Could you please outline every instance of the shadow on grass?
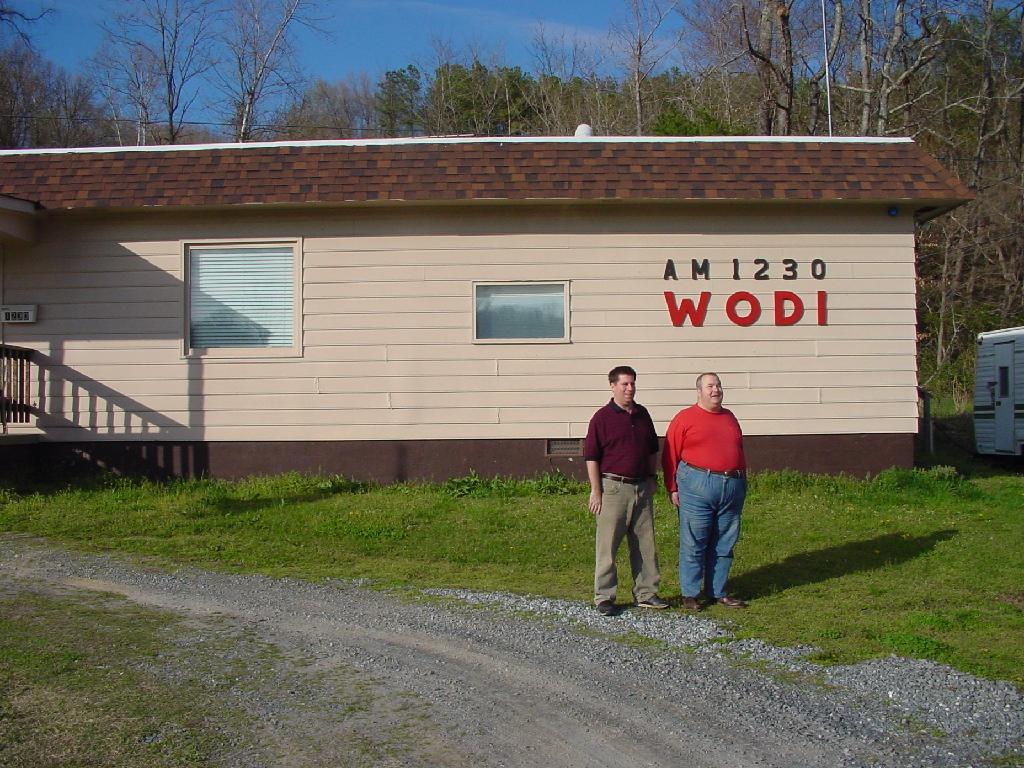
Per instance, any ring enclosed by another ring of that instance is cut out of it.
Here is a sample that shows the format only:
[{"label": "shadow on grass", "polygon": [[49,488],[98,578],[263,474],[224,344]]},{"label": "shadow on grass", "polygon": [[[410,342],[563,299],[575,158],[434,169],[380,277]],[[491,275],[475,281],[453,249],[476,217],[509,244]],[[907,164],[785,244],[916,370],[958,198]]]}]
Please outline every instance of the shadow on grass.
[{"label": "shadow on grass", "polygon": [[870,539],[793,555],[779,562],[759,567],[730,579],[730,591],[747,599],[762,597],[788,589],[908,561],[930,550],[938,543],[956,536],[956,531],[948,529],[934,532],[925,536],[910,537],[900,534],[887,534]]},{"label": "shadow on grass", "polygon": [[366,493],[370,488],[369,484],[360,484],[352,483],[349,488],[338,490],[326,490],[295,494],[287,494],[274,498],[263,498],[241,499],[226,497],[222,486],[216,486],[210,491],[200,494],[184,503],[181,508],[182,515],[193,518],[217,517],[221,516],[228,517],[286,507],[292,507],[299,504],[319,502],[332,497],[343,495],[356,495]]}]

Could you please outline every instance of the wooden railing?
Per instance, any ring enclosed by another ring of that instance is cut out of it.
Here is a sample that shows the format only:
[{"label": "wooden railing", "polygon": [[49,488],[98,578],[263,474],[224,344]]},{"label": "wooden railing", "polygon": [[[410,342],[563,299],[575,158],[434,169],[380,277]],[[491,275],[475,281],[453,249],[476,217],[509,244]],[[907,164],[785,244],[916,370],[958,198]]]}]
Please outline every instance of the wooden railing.
[{"label": "wooden railing", "polygon": [[31,374],[31,361],[34,350],[4,345],[0,345],[0,419],[4,433],[10,423],[28,423],[33,412],[30,404]]}]

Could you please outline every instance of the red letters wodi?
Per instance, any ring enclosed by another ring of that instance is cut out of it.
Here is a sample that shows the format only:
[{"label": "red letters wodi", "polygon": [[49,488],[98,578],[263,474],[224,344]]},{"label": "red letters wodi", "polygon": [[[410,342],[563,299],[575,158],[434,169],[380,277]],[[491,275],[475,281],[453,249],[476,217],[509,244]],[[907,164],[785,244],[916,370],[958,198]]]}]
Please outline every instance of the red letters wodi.
[{"label": "red letters wodi", "polygon": [[[666,291],[664,295],[672,324],[677,327],[683,326],[688,319],[692,326],[699,327],[703,326],[712,295],[710,292],[702,292],[697,305],[689,297],[679,297],[678,304],[674,292]],[[748,291],[740,291],[730,295],[726,301],[725,308],[728,319],[736,325],[745,327],[755,324],[761,318],[762,308],[760,300]],[[803,301],[798,295],[788,291],[774,291],[774,325],[785,326],[795,325],[803,319],[805,308]],[[820,326],[827,325],[827,291],[817,291],[816,296],[816,324]]]},{"label": "red letters wodi", "polygon": [[[712,292],[702,291],[695,303],[692,298],[685,296],[676,297],[675,292],[665,291],[664,295],[670,319],[674,327],[681,327],[688,322],[695,327],[703,326],[712,298]],[[772,293],[770,318],[775,326],[791,326],[802,322],[809,307],[804,298],[790,290],[777,290]],[[764,314],[762,300],[749,291],[736,291],[726,298],[724,308],[728,320],[738,326],[747,327],[758,323]],[[813,300],[814,317],[817,325],[824,326],[828,323],[827,291],[818,290]],[[700,261],[692,260],[691,271],[693,279],[710,279],[710,268],[707,260]],[[756,270],[752,276],[754,280],[770,280],[770,265],[765,259],[755,259],[754,264]],[[782,280],[792,280],[798,278],[798,264],[787,258],[783,263]],[[811,276],[817,280],[824,279],[828,268],[823,260],[815,259],[811,264]],[[666,264],[664,279],[678,279],[673,260],[669,259]],[[733,259],[732,280],[741,279],[739,260]]]}]

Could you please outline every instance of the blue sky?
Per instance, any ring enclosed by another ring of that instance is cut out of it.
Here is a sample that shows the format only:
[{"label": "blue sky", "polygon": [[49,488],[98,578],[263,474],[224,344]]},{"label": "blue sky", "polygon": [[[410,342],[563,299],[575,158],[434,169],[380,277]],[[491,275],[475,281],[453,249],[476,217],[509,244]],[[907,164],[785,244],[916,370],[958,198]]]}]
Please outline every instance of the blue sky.
[{"label": "blue sky", "polygon": [[[431,59],[433,39],[448,40],[460,49],[473,42],[486,51],[501,50],[505,62],[532,68],[528,47],[539,21],[550,34],[604,43],[611,20],[623,14],[624,0],[516,0],[512,2],[494,2],[487,0],[323,0],[320,11],[331,34],[328,38],[302,32],[303,68],[312,76],[332,81],[363,70],[375,78],[387,70],[402,67],[409,63],[428,63]],[[15,0],[15,7],[30,12],[44,5],[55,9],[52,15],[34,25],[31,35],[41,55],[73,72],[81,69],[83,62],[94,53],[102,35],[98,24],[109,14],[110,3],[90,0]]]}]

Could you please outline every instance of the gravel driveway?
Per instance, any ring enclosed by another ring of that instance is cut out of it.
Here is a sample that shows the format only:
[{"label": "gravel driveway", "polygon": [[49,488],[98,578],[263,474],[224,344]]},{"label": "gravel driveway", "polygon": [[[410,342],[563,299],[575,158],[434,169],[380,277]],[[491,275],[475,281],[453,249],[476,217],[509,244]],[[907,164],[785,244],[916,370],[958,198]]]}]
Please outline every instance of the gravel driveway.
[{"label": "gravel driveway", "polygon": [[[489,766],[731,766],[967,766],[1024,764],[1024,697],[1012,685],[976,679],[933,663],[890,658],[850,666],[822,667],[803,661],[804,651],[731,640],[726,629],[707,619],[674,611],[660,613],[631,609],[612,619],[602,618],[586,603],[457,591],[383,592],[350,582],[313,583],[183,569],[168,573],[109,557],[72,554],[24,537],[0,537],[0,587],[114,592],[139,605],[173,611],[211,630],[273,646],[279,653],[272,672],[244,690],[228,691],[258,717],[265,739],[240,741],[237,751],[223,756],[223,765],[245,767],[328,763],[337,712],[331,710],[327,670],[343,670],[385,704],[358,726],[371,742],[375,731],[405,729],[402,743],[377,753],[374,765]],[[320,760],[304,760],[295,745],[316,743]],[[184,664],[181,656],[165,659],[166,664]]]}]

